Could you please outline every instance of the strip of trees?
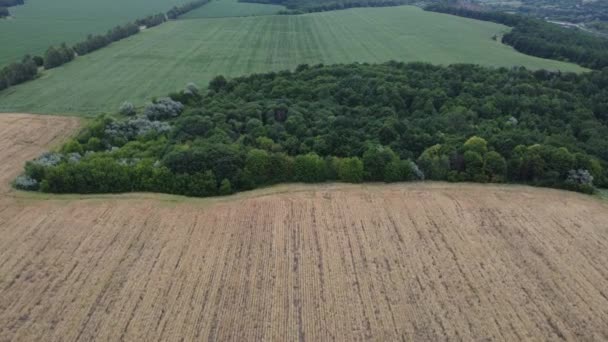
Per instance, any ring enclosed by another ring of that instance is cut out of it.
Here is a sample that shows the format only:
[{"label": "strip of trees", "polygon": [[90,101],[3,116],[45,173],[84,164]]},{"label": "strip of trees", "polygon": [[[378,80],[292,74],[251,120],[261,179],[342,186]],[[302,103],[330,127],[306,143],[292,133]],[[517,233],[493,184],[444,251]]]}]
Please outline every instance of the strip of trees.
[{"label": "strip of trees", "polygon": [[24,4],[24,0],[0,0],[0,18],[6,17],[10,16],[10,11],[9,13],[8,7],[19,6],[17,5],[22,5]]},{"label": "strip of trees", "polygon": [[572,62],[593,69],[601,69],[608,66],[608,40],[585,32],[575,28],[564,28],[554,24],[524,16],[500,12],[480,11],[454,6],[436,4],[427,6],[425,10],[498,23],[513,27],[511,31],[503,36],[502,42],[512,46],[520,52],[534,56]]},{"label": "strip of trees", "polygon": [[20,62],[13,63],[1,69],[0,70],[0,91],[14,85],[22,83],[26,81],[34,79],[37,75],[38,71],[38,66],[37,62],[33,58],[29,56],[25,56]]},{"label": "strip of trees", "polygon": [[170,19],[176,19],[180,16],[184,14],[200,7],[204,5],[210,1],[208,0],[199,0],[201,1],[196,1],[185,4],[181,6],[175,6],[170,10],[167,13],[167,18]]},{"label": "strip of trees", "polygon": [[288,10],[279,12],[279,14],[298,14],[329,11],[347,9],[351,8],[370,7],[387,7],[411,4],[411,1],[407,0],[375,0],[369,1],[349,0],[347,1],[339,1],[319,2],[315,1],[305,2],[288,2],[286,3]]},{"label": "strip of trees", "polygon": [[[38,56],[32,57],[28,55],[23,58],[20,62],[13,63],[1,69],[0,70],[0,91],[7,88],[36,78],[38,74],[38,67],[42,66],[46,69],[51,69],[60,66],[73,60],[78,55],[84,55],[105,47],[112,43],[134,35],[140,32],[140,26],[151,27],[159,25],[166,21],[168,18],[173,19],[180,15],[206,4],[208,0],[191,2],[178,7],[174,7],[165,14],[163,13],[136,20],[135,22],[117,26],[111,29],[105,35],[88,35],[85,41],[76,43],[73,47],[69,47],[64,43],[58,46],[50,46],[46,51],[43,57]],[[8,2],[13,1],[21,1],[22,4],[24,0],[0,0],[0,14],[2,1]]]},{"label": "strip of trees", "polygon": [[415,3],[411,0],[334,0],[330,1],[312,0],[239,0],[244,2],[270,4],[281,5],[285,6],[288,10],[280,11],[279,14],[297,14],[326,11],[339,10],[358,7],[383,7],[396,6]]},{"label": "strip of trees", "polygon": [[29,163],[19,184],[24,188],[53,192],[91,193],[100,192],[149,191],[198,196],[224,194],[284,182],[364,181],[385,182],[424,180],[521,183],[592,192],[595,186],[607,186],[608,144],[608,70],[581,74],[529,71],[523,68],[496,69],[470,65],[435,66],[422,63],[407,64],[393,62],[379,65],[298,66],[297,71],[260,74],[228,80],[220,76],[211,81],[206,92],[191,84],[182,91],[137,110],[127,102],[121,106],[122,116],[99,118],[51,157],[45,156]]}]

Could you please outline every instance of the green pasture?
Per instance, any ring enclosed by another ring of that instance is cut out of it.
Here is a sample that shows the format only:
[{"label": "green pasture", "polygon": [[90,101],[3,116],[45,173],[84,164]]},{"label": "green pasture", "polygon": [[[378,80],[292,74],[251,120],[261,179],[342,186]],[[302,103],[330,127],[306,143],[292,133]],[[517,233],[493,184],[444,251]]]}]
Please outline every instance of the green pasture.
[{"label": "green pasture", "polygon": [[136,19],[161,12],[165,12],[174,6],[190,2],[189,0],[47,0],[26,0],[24,5],[9,8],[14,18],[0,20],[0,66],[20,59],[24,54],[42,54],[51,45],[57,45],[63,42],[70,44],[86,39],[87,34],[100,34],[117,25],[121,25]]},{"label": "green pasture", "polygon": [[172,21],[119,42],[60,67],[43,73],[39,79],[0,92],[0,111],[91,115],[115,111],[124,100],[141,106],[155,96],[163,96],[182,87],[191,80],[203,88],[216,74],[231,77],[275,70],[292,69],[301,64],[368,62],[403,61],[421,61],[439,64],[470,63],[499,67],[525,66],[532,69],[547,69],[579,72],[584,70],[576,65],[528,56],[517,52],[510,47],[492,40],[492,36],[509,28],[501,25],[424,11],[415,7],[404,6],[400,7],[354,9],[294,16],[265,16],[238,18],[196,19]]}]

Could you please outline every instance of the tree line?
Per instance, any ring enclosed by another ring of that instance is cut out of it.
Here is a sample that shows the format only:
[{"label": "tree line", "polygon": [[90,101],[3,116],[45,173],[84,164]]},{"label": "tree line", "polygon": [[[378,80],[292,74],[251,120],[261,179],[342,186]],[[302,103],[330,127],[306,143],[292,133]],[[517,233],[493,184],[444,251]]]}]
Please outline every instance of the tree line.
[{"label": "tree line", "polygon": [[607,186],[608,139],[608,69],[582,74],[527,70],[523,68],[489,68],[472,65],[435,66],[428,64],[391,62],[377,65],[367,64],[300,66],[294,71],[274,72],[230,79],[218,75],[203,92],[192,84],[166,98],[158,99],[138,111],[127,102],[120,107],[122,115],[99,117],[53,155],[29,162],[17,187],[53,192],[88,193],[97,192],[151,191],[197,196],[224,194],[283,182],[366,181],[391,182],[429,179],[457,182],[511,182],[592,192],[595,186]]},{"label": "tree line", "polygon": [[573,28],[565,28],[541,20],[508,13],[487,11],[479,11],[461,7],[435,4],[427,6],[425,10],[498,23],[512,27],[511,31],[503,36],[502,41],[506,44],[513,46],[517,51],[534,56],[572,62],[593,69],[601,69],[608,66],[608,40]]},{"label": "tree line", "polygon": [[245,2],[281,5],[285,6],[287,10],[280,11],[279,14],[297,14],[326,11],[339,10],[358,7],[384,7],[404,5],[414,3],[410,0],[334,0],[330,1],[310,0],[239,0]]},{"label": "tree line", "polygon": [[186,13],[202,6],[209,2],[209,0],[198,0],[200,1],[196,1],[185,4],[181,6],[175,6],[167,12],[167,18],[170,19],[176,19],[180,16]]},{"label": "tree line", "polygon": [[[34,65],[48,69],[55,68],[71,61],[78,55],[84,55],[105,47],[112,43],[134,35],[140,32],[140,26],[151,27],[159,25],[166,21],[167,17],[173,19],[182,14],[206,4],[209,0],[202,0],[189,3],[178,7],[174,7],[165,14],[162,13],[135,20],[135,22],[117,26],[111,29],[105,35],[88,35],[85,41],[76,43],[71,47],[64,43],[58,46],[50,46],[45,52],[43,56],[26,56],[19,62],[13,63],[1,69],[0,70],[0,91],[14,85],[34,79],[38,74],[38,68],[33,68]],[[1,1],[14,1],[12,0],[0,0]]]},{"label": "tree line", "polygon": [[0,18],[6,17],[10,16],[10,12],[7,7],[19,6],[17,5],[22,5],[24,4],[24,0],[0,0]]}]

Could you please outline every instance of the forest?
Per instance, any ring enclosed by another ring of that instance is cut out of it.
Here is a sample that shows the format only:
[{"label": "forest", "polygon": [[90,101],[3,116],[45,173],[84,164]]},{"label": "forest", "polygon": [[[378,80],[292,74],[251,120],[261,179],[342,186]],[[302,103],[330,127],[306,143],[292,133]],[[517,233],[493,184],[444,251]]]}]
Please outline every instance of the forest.
[{"label": "forest", "polygon": [[500,12],[474,10],[462,7],[442,5],[428,5],[425,10],[449,14],[481,20],[489,21],[513,27],[513,29],[502,37],[502,42],[512,46],[517,50],[523,53],[543,58],[547,58],[576,63],[582,66],[593,69],[601,69],[608,66],[608,40],[582,31],[574,28],[564,28],[557,25],[540,20],[519,15]]},{"label": "forest", "polygon": [[116,115],[100,117],[58,150],[27,163],[24,174],[16,180],[15,186],[22,189],[59,193],[104,193],[138,191],[162,192],[192,196],[214,196],[283,182],[366,181],[389,182],[423,180],[520,183],[592,192],[595,186],[607,186],[608,137],[608,70],[579,74],[527,70],[523,68],[489,68],[472,65],[435,66],[431,64],[390,62],[378,65],[358,64],[323,66],[300,65],[295,71],[274,72],[230,79],[218,75],[204,91],[191,82],[184,90],[156,100],[141,109],[124,102]]}]

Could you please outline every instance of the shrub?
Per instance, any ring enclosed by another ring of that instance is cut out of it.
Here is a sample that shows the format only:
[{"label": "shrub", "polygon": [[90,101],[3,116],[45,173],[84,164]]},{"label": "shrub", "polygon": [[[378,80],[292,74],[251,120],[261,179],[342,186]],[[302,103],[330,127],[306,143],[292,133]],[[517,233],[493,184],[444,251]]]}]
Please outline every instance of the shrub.
[{"label": "shrub", "polygon": [[188,95],[199,95],[200,91],[198,86],[194,83],[193,82],[189,82],[186,86],[184,92],[185,93]]},{"label": "shrub", "polygon": [[209,88],[216,92],[218,92],[226,87],[227,83],[227,81],[224,76],[220,75],[212,79],[209,84]]},{"label": "shrub", "polygon": [[58,165],[62,161],[63,157],[60,153],[51,152],[47,152],[42,155],[38,158],[33,161],[33,163],[44,167],[50,167]]},{"label": "shrub", "polygon": [[167,119],[179,116],[183,110],[184,107],[182,103],[173,100],[169,98],[162,98],[151,104],[146,107],[144,111],[144,115],[151,120],[160,120]]},{"label": "shrub", "polygon": [[123,141],[123,143],[134,139],[141,136],[147,135],[151,133],[158,134],[162,134],[170,131],[171,127],[167,122],[151,121],[144,117],[137,117],[135,118],[131,118],[126,121],[111,121],[106,127],[103,134],[108,138],[110,143],[114,143],[118,141]]},{"label": "shrub", "polygon": [[64,44],[57,48],[53,46],[49,47],[46,52],[44,58],[44,65],[45,69],[49,69],[57,67],[69,62],[74,59],[74,50],[68,47]]},{"label": "shrub", "polygon": [[18,177],[17,177],[14,183],[14,185],[17,189],[29,191],[35,191],[39,189],[39,182],[35,179],[34,179],[27,175],[22,175]]},{"label": "shrub", "polygon": [[337,171],[338,179],[341,181],[353,183],[359,183],[363,181],[364,175],[364,167],[363,163],[360,159],[356,157],[350,158],[345,158],[338,160],[337,165]]},{"label": "shrub", "polygon": [[219,190],[219,194],[222,195],[228,195],[232,194],[232,189],[230,181],[227,179],[223,179],[220,185]]},{"label": "shrub", "polygon": [[310,153],[305,155],[300,155],[295,158],[294,167],[295,178],[297,182],[298,181],[311,183],[316,182],[320,182],[325,180],[325,164],[322,158],[320,158],[316,153]]},{"label": "shrub", "polygon": [[397,159],[392,161],[386,166],[385,170],[384,181],[387,182],[395,182],[408,181],[413,179],[417,176],[414,173],[413,166],[411,162],[406,160],[401,160]]},{"label": "shrub", "polygon": [[44,65],[44,59],[40,56],[35,56],[31,59],[35,62],[36,66],[40,67]]},{"label": "shrub", "polygon": [[588,170],[579,169],[577,170],[570,170],[568,173],[567,182],[580,185],[587,185],[592,186],[594,178]]},{"label": "shrub", "polygon": [[135,115],[136,112],[134,107],[132,103],[128,102],[123,102],[119,109],[120,114],[127,116],[131,116]]},{"label": "shrub", "polygon": [[386,166],[393,161],[398,159],[397,155],[388,147],[380,146],[373,146],[366,151],[363,155],[363,162],[366,173],[366,179],[373,181],[383,181],[384,179]]}]

